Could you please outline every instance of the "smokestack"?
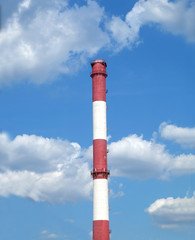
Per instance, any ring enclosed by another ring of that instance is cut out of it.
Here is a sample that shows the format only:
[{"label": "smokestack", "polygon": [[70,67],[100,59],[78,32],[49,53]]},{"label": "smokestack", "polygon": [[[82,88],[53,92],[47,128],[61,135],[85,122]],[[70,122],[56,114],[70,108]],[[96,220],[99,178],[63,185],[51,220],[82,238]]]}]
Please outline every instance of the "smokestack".
[{"label": "smokestack", "polygon": [[107,135],[106,112],[106,79],[107,75],[106,70],[107,65],[105,61],[97,59],[91,63],[92,69],[92,74],[90,75],[92,78],[93,100],[93,168],[92,172],[93,180],[93,240],[109,240],[109,217],[108,194],[108,178],[109,172],[107,169]]}]

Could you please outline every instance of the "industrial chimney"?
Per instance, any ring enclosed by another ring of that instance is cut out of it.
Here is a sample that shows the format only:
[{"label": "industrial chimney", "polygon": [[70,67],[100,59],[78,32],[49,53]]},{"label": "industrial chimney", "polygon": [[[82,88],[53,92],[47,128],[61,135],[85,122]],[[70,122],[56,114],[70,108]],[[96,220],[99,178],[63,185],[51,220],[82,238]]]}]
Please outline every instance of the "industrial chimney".
[{"label": "industrial chimney", "polygon": [[93,169],[91,173],[93,177],[93,240],[109,240],[109,216],[108,193],[108,178],[109,172],[107,169],[107,135],[106,112],[106,79],[107,75],[106,70],[107,65],[105,61],[97,59],[91,63],[92,68],[92,72],[90,76],[92,77],[93,101]]}]

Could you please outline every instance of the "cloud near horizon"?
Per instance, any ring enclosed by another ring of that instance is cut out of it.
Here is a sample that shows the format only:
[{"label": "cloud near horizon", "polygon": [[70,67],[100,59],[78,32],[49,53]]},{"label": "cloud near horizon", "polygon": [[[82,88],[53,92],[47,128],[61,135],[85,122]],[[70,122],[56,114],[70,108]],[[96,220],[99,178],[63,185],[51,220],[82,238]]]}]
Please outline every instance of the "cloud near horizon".
[{"label": "cloud near horizon", "polygon": [[63,74],[71,74],[76,71],[92,58],[97,55],[100,50],[105,49],[114,52],[125,47],[131,47],[140,43],[140,31],[142,27],[146,25],[157,24],[162,29],[175,35],[183,35],[188,41],[195,42],[195,30],[194,26],[195,18],[195,4],[192,2],[181,0],[174,2],[170,2],[167,0],[151,0],[145,1],[141,0],[135,3],[134,7],[126,14],[125,20],[117,16],[108,17],[104,8],[95,1],[89,0],[84,5],[80,6],[76,5],[70,6],[68,1],[57,0],[45,1],[31,0],[15,1],[9,12],[7,7],[11,2],[10,0],[4,1],[0,0],[3,11],[3,26],[0,35],[0,50],[1,54],[0,59],[0,84],[9,84],[24,81],[28,81],[39,84],[56,80]]}]

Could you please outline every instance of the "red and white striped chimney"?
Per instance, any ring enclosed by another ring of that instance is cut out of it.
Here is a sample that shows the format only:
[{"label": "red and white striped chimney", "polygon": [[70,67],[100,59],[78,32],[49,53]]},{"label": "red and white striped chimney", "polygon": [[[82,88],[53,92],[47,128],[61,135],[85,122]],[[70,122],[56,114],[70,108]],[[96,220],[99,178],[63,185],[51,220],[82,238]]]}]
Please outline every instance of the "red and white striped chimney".
[{"label": "red and white striped chimney", "polygon": [[93,180],[93,240],[109,240],[109,215],[108,192],[108,178],[109,172],[107,169],[107,135],[106,112],[106,79],[107,75],[106,70],[107,65],[105,61],[97,59],[91,63],[92,68],[92,72],[91,77],[92,77],[93,99],[93,168],[92,172]]}]

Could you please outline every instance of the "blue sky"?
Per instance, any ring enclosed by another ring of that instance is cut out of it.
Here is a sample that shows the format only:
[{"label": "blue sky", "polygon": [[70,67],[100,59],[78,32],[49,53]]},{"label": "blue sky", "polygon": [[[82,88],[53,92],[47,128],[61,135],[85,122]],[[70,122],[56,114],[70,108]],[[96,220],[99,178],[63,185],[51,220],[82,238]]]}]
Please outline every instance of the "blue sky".
[{"label": "blue sky", "polygon": [[12,239],[19,240],[59,239],[78,240],[91,239],[92,223],[92,180],[90,174],[92,166],[92,85],[90,75],[91,69],[90,62],[95,59],[103,59],[107,61],[108,67],[107,90],[107,120],[109,140],[108,166],[111,171],[109,182],[109,190],[111,239],[154,240],[193,240],[195,236],[195,117],[194,109],[195,95],[195,73],[195,1],[180,0],[176,1],[161,0],[133,1],[128,0],[114,1],[109,0],[105,1],[31,0],[0,0],[1,9],[0,56],[0,201],[0,239],[8,240]]}]

